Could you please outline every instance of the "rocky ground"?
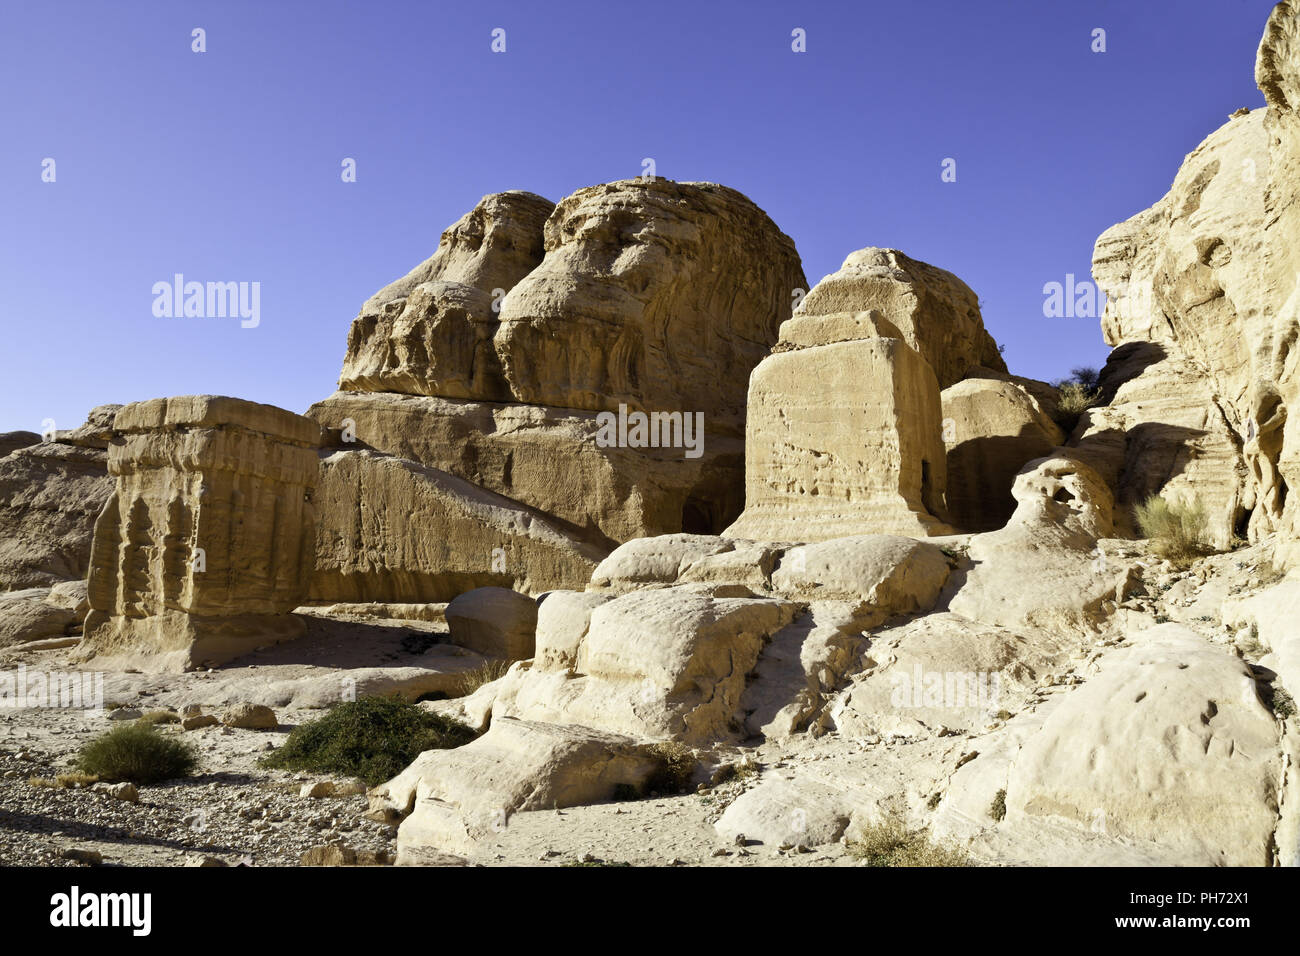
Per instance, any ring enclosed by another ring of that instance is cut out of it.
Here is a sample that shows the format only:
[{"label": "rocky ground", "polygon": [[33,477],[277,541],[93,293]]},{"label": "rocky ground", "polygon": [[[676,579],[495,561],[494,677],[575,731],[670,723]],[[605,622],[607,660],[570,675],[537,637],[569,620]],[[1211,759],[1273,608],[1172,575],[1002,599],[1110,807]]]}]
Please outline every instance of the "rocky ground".
[{"label": "rocky ground", "polygon": [[[114,725],[110,710],[30,709],[0,712],[0,865],[82,865],[90,859],[109,865],[297,865],[312,847],[339,845],[389,861],[395,856],[396,826],[367,818],[367,800],[358,781],[332,781],[350,795],[304,796],[321,777],[260,768],[257,760],[284,741],[289,731],[353,689],[444,697],[451,679],[482,659],[446,643],[446,626],[436,621],[391,621],[333,610],[312,615],[308,638],[264,650],[220,669],[176,675],[109,673],[105,682],[105,705],[147,711],[195,706],[215,716],[235,702],[275,706],[279,727],[263,730],[210,726],[189,731],[164,723],[160,732],[182,736],[199,751],[198,770],[187,779],[140,787],[134,801],[111,796],[102,785],[62,788],[32,784],[71,771],[80,745]],[[921,733],[859,734],[843,729],[716,751],[713,759],[745,766],[743,775],[718,785],[692,784],[692,792],[563,809],[520,812],[468,862],[489,866],[544,865],[838,866],[862,864],[849,845],[852,835],[811,847],[746,835],[718,822],[730,805],[748,791],[813,780],[869,794],[878,807],[913,808],[941,791],[954,766],[984,747],[1003,722],[995,721],[989,728],[958,732],[935,726]],[[1209,644],[1222,646],[1250,664],[1266,653],[1255,628],[1224,623],[1222,609],[1276,585],[1265,548],[1245,548],[1209,558],[1182,572],[1153,563],[1141,588],[1116,611],[1115,624],[1130,633],[1164,622],[1184,623]],[[1047,710],[1088,682],[1099,661],[1128,644],[1119,628],[1040,681],[1021,711]],[[1151,848],[1126,850],[1069,829],[1048,835],[1073,862],[1138,862]],[[77,667],[76,647],[8,652],[0,668],[56,671]],[[1037,852],[1010,839],[971,841],[964,849],[977,862],[994,865],[1033,861]]]}]

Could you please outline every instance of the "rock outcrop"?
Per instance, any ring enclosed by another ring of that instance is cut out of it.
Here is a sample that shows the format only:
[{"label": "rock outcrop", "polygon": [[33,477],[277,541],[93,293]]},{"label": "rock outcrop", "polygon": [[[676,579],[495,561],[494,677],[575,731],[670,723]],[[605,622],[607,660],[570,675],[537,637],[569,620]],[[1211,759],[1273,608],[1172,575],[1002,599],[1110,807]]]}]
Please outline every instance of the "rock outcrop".
[{"label": "rock outcrop", "polygon": [[88,592],[91,611],[85,622],[85,647],[91,654],[140,658],[147,667],[170,670],[219,663],[256,647],[302,634],[302,621],[288,613],[306,598],[315,544],[315,514],[311,498],[317,482],[320,429],[314,422],[275,407],[224,397],[184,396],[133,403],[118,411],[108,467],[118,484],[95,524]]},{"label": "rock outcrop", "polygon": [[946,453],[943,446],[939,386],[931,367],[901,336],[898,329],[877,311],[820,315],[797,315],[782,325],[779,343],[751,375],[747,427],[745,512],[725,532],[726,536],[771,541],[814,541],[854,534],[885,533],[924,536],[950,533],[945,518]]},{"label": "rock outcrop", "polygon": [[[1143,350],[1147,357],[1136,381],[1130,379],[1111,404],[1125,417],[1129,444],[1151,432],[1166,449],[1163,454],[1142,456],[1126,448],[1117,486],[1121,500],[1145,493],[1198,498],[1210,513],[1216,542],[1223,546],[1234,532],[1253,539],[1281,529],[1292,541],[1300,536],[1300,501],[1286,491],[1300,483],[1300,429],[1288,426],[1288,411],[1300,398],[1300,234],[1300,205],[1295,201],[1300,160],[1300,105],[1293,94],[1300,71],[1294,52],[1300,31],[1300,14],[1286,1],[1274,7],[1257,55],[1256,79],[1268,106],[1232,118],[1187,156],[1167,195],[1152,207],[1107,231],[1097,241],[1092,272],[1109,297],[1102,325],[1109,344]],[[1091,431],[1114,431],[1116,424],[1102,419]],[[1162,399],[1154,403],[1135,400],[1132,391]]]},{"label": "rock outcrop", "polygon": [[22,588],[51,585],[60,581],[84,578],[89,566],[90,547],[95,520],[112,491],[113,481],[107,470],[107,446],[118,405],[107,405],[94,408],[83,426],[42,436],[27,432],[9,433],[9,452],[0,458],[0,588]]},{"label": "rock outcrop", "polygon": [[867,248],[851,253],[837,272],[823,278],[805,296],[795,313],[800,316],[816,316],[877,310],[901,332],[902,338],[926,360],[944,389],[963,378],[973,366],[1005,372],[1006,368],[993,337],[985,330],[976,294],[955,275],[891,249]]},{"label": "rock outcrop", "polygon": [[310,599],[315,602],[445,602],[472,588],[496,585],[537,593],[586,579],[608,550],[575,534],[572,528],[541,512],[455,476],[410,460],[371,452],[327,449],[322,461],[314,501],[318,517]]},{"label": "rock outcrop", "polygon": [[718,184],[636,179],[583,188],[560,202],[545,226],[546,255],[541,264],[505,296],[495,343],[513,397],[525,403],[617,412],[620,405],[646,410],[704,412],[711,431],[739,430],[744,420],[746,377],[767,352],[804,279],[794,244],[746,196]]},{"label": "rock outcrop", "polygon": [[1014,383],[974,377],[954,384],[942,391],[943,436],[947,451],[946,505],[953,524],[964,530],[979,532],[1001,528],[1015,510],[1011,490],[1015,476],[1026,462],[1046,456],[1066,438],[1029,392]]},{"label": "rock outcrop", "polygon": [[554,207],[549,201],[528,192],[513,191],[486,196],[464,217],[444,232],[433,256],[368,299],[351,328],[339,388],[350,391],[382,391],[497,401],[509,399],[493,347],[501,298],[543,259],[543,226]]}]

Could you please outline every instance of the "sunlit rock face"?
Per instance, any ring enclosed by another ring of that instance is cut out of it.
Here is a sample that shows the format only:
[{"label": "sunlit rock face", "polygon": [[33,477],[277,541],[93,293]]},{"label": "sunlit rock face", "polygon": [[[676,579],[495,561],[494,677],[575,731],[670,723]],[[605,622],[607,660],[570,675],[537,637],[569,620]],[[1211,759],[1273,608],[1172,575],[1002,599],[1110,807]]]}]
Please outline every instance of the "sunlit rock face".
[{"label": "sunlit rock face", "polygon": [[704,412],[709,430],[742,429],[748,374],[768,351],[805,280],[794,245],[749,198],[717,184],[630,180],[583,188],[561,201],[545,225],[545,259],[504,299],[494,345],[512,396],[516,401],[581,409],[617,411],[620,403],[635,409]]},{"label": "sunlit rock face", "polygon": [[88,584],[90,612],[85,624],[85,647],[92,653],[137,655],[153,669],[169,670],[219,663],[266,643],[300,635],[303,624],[288,612],[303,602],[314,563],[315,519],[311,498],[317,481],[320,429],[314,422],[282,409],[231,398],[183,396],[130,404],[116,414],[116,435],[109,451],[109,468],[117,487],[96,522]]}]

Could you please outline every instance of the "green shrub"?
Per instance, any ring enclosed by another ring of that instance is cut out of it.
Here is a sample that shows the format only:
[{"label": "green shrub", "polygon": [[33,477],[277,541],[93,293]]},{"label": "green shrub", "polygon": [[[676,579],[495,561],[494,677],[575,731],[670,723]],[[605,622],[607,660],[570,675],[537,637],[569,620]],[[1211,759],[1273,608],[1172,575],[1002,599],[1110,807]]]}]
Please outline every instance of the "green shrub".
[{"label": "green shrub", "polygon": [[338,704],[317,720],[296,727],[282,746],[262,759],[260,763],[265,767],[357,777],[373,786],[392,778],[411,764],[420,753],[433,749],[449,749],[468,743],[478,735],[473,730],[445,716],[430,713],[399,697],[364,697],[356,701]]},{"label": "green shrub", "polygon": [[849,852],[869,867],[968,867],[977,865],[965,853],[953,847],[934,842],[922,831],[912,831],[898,818],[890,818],[877,825],[863,829],[855,840],[849,844]]},{"label": "green shrub", "polygon": [[1152,553],[1159,558],[1168,560],[1179,568],[1187,567],[1197,558],[1213,552],[1214,548],[1205,541],[1208,519],[1200,501],[1189,503],[1171,503],[1158,496],[1152,496],[1136,507],[1136,519],[1141,534],[1149,540]]},{"label": "green shrub", "polygon": [[76,769],[108,782],[127,781],[144,784],[186,776],[196,765],[196,754],[187,743],[161,735],[149,724],[134,722],[116,728],[86,743],[80,751]]},{"label": "green shrub", "polygon": [[1091,389],[1084,385],[1072,382],[1064,382],[1058,386],[1059,400],[1054,419],[1067,435],[1073,432],[1084,412],[1098,404],[1100,399],[1100,391]]}]

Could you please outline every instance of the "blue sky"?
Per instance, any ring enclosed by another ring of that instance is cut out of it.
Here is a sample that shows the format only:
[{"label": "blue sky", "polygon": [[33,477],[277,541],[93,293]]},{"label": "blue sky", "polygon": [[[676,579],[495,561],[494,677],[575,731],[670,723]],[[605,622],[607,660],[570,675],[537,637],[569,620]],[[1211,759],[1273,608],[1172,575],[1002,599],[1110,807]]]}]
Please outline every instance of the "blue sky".
[{"label": "blue sky", "polygon": [[[722,182],[751,196],[796,243],[810,283],[835,270],[850,250],[887,245],[957,273],[980,295],[986,322],[1014,372],[1050,380],[1106,358],[1096,318],[1043,318],[1043,283],[1086,277],[1096,235],[1160,198],[1186,154],[1238,107],[1264,105],[1253,83],[1253,58],[1272,0],[931,0],[927,2],[473,2],[3,2],[0,35],[0,320],[3,324],[0,430],[73,427],[93,404],[202,392],[235,395],[300,411],[334,389],[351,320],[363,299],[431,254],[441,232],[488,192],[523,188],[556,200],[585,185],[636,176],[651,156],[661,177]],[[156,317],[152,287],[177,273],[198,281],[260,282],[260,325],[243,329],[237,319]],[[340,179],[343,158],[357,160],[357,182]],[[491,52],[492,29],[506,30],[506,53]],[[806,30],[807,53],[790,50],[794,28]],[[957,160],[957,182],[941,182],[941,163]],[[195,27],[206,30],[206,53],[190,50]],[[1093,29],[1106,30],[1106,53],[1091,51]],[[56,182],[41,182],[44,159],[55,159]]]}]

